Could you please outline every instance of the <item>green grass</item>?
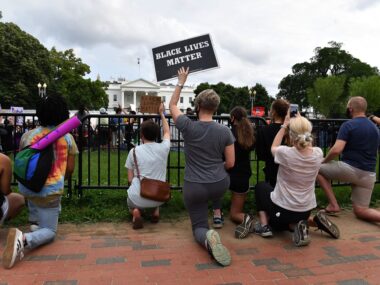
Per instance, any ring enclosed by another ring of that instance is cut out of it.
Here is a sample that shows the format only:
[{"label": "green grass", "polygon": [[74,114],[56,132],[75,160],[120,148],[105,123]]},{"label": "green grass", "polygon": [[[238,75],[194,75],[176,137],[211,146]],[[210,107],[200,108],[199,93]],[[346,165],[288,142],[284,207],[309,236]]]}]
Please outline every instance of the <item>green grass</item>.
[{"label": "green grass", "polygon": [[[100,185],[106,186],[108,183],[108,175],[112,186],[117,184],[119,177],[121,186],[125,185],[124,189],[120,190],[112,190],[106,189],[96,190],[92,189],[84,190],[81,200],[74,194],[71,198],[65,197],[62,198],[62,211],[60,218],[60,223],[78,223],[115,222],[130,221],[130,216],[127,206],[127,173],[124,166],[127,155],[126,151],[121,151],[120,166],[120,177],[118,174],[117,151],[111,151],[109,156],[110,164],[110,171],[101,171],[100,176]],[[161,207],[161,218],[166,221],[177,220],[187,216],[187,213],[182,200],[182,192],[173,189],[172,194],[172,199]],[[89,158],[88,153],[83,155],[84,179],[84,185],[88,184],[88,158],[90,159],[90,170],[91,176],[89,181],[91,185],[97,184],[98,180],[98,174],[96,170],[98,161],[97,152],[92,152]],[[339,202],[342,207],[349,208],[351,204],[350,197],[351,191],[350,187],[344,186],[334,187],[334,192]],[[177,166],[178,162],[180,166],[184,166],[184,153],[170,152],[170,166]],[[20,215],[15,219],[7,224],[11,225],[22,225],[27,223],[27,209],[24,209]],[[170,183],[174,186],[179,186],[183,184],[183,174],[184,170],[182,168],[179,179],[176,170],[170,176]],[[380,206],[380,184],[377,184],[373,192],[371,206]],[[248,195],[248,199],[245,205],[245,212],[254,212],[254,192],[250,191]],[[316,193],[318,206],[323,207],[327,205],[327,200],[321,189],[317,188]],[[223,211],[227,216],[230,206],[230,198],[231,194],[228,190],[223,199]],[[99,158],[103,168],[101,169],[106,169],[108,162],[108,151],[102,151]],[[264,174],[261,170],[258,176],[260,181],[264,180]],[[251,176],[250,184],[253,185],[257,182],[255,177]],[[252,162],[252,172],[255,173],[256,169],[256,162]],[[260,162],[259,169],[262,169],[264,163]],[[17,192],[17,186],[12,189]],[[73,176],[76,177],[77,173]]]}]

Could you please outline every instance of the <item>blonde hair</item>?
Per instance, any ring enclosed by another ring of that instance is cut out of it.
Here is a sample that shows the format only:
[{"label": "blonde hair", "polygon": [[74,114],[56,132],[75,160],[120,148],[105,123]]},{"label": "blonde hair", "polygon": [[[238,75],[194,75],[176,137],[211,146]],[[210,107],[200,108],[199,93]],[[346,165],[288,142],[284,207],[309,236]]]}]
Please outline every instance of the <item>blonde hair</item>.
[{"label": "blonde hair", "polygon": [[212,89],[206,89],[201,92],[196,96],[194,104],[195,106],[195,111],[199,113],[199,109],[203,109],[213,113],[216,112],[220,103],[220,98],[218,94]]},{"label": "blonde hair", "polygon": [[289,133],[290,137],[293,142],[294,146],[304,149],[305,148],[312,145],[313,139],[311,132],[312,132],[312,125],[310,121],[305,118],[301,116],[297,116],[297,117],[291,119],[289,125]]}]

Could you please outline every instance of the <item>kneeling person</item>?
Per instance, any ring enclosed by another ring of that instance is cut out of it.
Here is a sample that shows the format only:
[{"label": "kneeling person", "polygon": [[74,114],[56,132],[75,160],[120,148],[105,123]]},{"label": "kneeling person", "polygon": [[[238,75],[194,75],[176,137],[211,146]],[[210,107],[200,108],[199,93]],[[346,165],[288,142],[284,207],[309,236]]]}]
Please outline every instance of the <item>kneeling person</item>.
[{"label": "kneeling person", "polygon": [[[127,201],[129,209],[133,217],[133,229],[139,229],[143,227],[143,223],[141,215],[141,211],[144,209],[152,208],[154,209],[151,220],[153,223],[158,222],[159,216],[159,206],[164,203],[140,197],[140,180],[144,177],[162,181],[166,181],[166,174],[167,160],[170,149],[170,133],[169,126],[164,114],[164,107],[161,103],[160,110],[160,114],[163,126],[163,141],[160,143],[155,142],[159,135],[160,131],[160,127],[151,120],[144,121],[141,125],[140,134],[143,144],[136,147],[129,152],[125,166],[128,170],[128,178],[130,185],[128,189],[128,197]],[[133,154],[135,152],[140,178],[139,179]]]}]

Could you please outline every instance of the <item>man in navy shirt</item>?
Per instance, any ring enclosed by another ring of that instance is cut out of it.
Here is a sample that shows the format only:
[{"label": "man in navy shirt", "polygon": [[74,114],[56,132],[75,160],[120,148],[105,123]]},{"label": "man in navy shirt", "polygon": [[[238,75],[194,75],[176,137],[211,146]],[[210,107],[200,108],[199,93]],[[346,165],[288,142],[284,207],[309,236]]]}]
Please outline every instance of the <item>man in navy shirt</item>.
[{"label": "man in navy shirt", "polygon": [[[318,181],[328,198],[329,204],[326,208],[326,212],[339,212],[340,208],[334,194],[329,180],[336,180],[351,183],[352,192],[351,198],[354,214],[361,219],[373,222],[380,222],[380,211],[369,208],[372,193],[376,179],[376,164],[377,154],[380,143],[380,136],[379,129],[366,117],[367,101],[362,97],[352,97],[347,104],[347,115],[353,119],[342,124],[338,134],[337,140],[326,156],[319,172]],[[341,161],[334,161],[333,159],[341,154]]]}]

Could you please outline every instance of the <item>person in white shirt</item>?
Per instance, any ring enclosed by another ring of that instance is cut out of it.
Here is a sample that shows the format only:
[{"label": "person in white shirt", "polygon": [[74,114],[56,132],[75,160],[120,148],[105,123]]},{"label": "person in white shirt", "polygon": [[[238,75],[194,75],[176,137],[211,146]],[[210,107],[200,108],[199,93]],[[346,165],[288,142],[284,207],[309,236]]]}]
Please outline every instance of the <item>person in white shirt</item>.
[{"label": "person in white shirt", "polygon": [[159,219],[159,206],[164,203],[140,197],[140,181],[138,177],[137,171],[133,156],[133,151],[135,151],[137,163],[141,177],[145,177],[162,181],[166,181],[166,176],[167,160],[170,149],[170,133],[169,126],[164,114],[164,107],[162,103],[159,112],[161,117],[163,132],[163,141],[160,143],[155,142],[159,135],[160,127],[151,120],[144,121],[141,125],[140,134],[143,144],[136,147],[129,152],[125,165],[128,170],[128,178],[130,185],[128,189],[128,196],[127,203],[130,211],[133,216],[133,229],[139,229],[143,227],[143,223],[141,215],[141,210],[149,208],[154,208],[151,219],[151,222],[156,223]]},{"label": "person in white shirt", "polygon": [[[289,110],[284,122],[274,140],[271,149],[272,154],[279,167],[276,184],[274,188],[267,184],[258,184],[255,193],[257,210],[259,214],[260,222],[255,224],[254,232],[264,237],[272,236],[272,227],[276,230],[289,230],[294,231],[293,236],[293,241],[296,246],[302,246],[310,243],[310,238],[308,232],[308,221],[312,209],[316,208],[315,185],[315,181],[320,167],[323,160],[323,151],[318,147],[312,147],[312,124],[305,118],[299,115],[290,119]],[[314,222],[320,229],[325,231],[335,238],[339,238],[339,229],[320,210],[314,218]],[[285,132],[289,128],[290,147],[281,145]]]}]

